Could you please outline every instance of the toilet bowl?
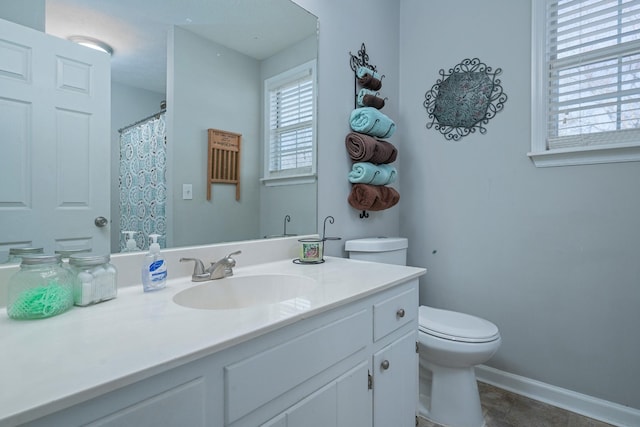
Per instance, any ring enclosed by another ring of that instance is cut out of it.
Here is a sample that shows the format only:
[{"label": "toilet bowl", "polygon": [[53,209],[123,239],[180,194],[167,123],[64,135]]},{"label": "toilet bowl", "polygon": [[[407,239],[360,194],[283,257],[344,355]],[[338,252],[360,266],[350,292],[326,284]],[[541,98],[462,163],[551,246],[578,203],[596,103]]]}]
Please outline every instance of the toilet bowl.
[{"label": "toilet bowl", "polygon": [[[485,425],[481,408],[474,367],[487,361],[499,348],[501,339],[498,328],[493,323],[478,317],[456,312],[424,306],[420,306],[418,339],[419,343],[419,402],[418,413],[424,417],[439,424],[451,427],[481,427]],[[382,238],[351,239],[344,244],[350,258],[383,263],[406,265],[407,238]]]},{"label": "toilet bowl", "polygon": [[428,419],[437,423],[453,427],[482,427],[484,423],[475,374],[474,367],[487,361],[499,348],[501,339],[498,329],[494,324],[481,318],[461,313],[424,306],[419,306],[419,358],[420,362],[419,377],[419,414]]}]

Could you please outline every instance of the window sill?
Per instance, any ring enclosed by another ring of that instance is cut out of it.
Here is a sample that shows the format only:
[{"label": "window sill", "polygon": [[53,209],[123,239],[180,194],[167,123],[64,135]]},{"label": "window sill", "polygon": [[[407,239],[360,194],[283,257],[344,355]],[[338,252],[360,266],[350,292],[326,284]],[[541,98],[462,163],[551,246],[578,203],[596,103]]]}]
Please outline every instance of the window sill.
[{"label": "window sill", "polygon": [[640,145],[610,145],[612,146],[583,148],[570,148],[549,150],[542,152],[531,152],[527,154],[534,163],[536,167],[545,167],[568,166],[594,164],[640,161]]},{"label": "window sill", "polygon": [[289,185],[310,184],[316,182],[316,174],[304,174],[302,175],[295,175],[280,177],[261,178],[260,181],[266,186],[282,186]]}]

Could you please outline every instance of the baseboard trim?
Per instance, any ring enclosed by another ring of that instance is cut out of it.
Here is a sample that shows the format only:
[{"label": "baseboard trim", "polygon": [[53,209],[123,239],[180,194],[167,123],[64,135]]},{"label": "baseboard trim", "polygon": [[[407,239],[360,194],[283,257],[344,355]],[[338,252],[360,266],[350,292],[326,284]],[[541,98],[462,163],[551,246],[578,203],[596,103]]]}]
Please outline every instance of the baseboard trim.
[{"label": "baseboard trim", "polygon": [[485,365],[480,365],[475,368],[476,376],[478,380],[515,393],[601,421],[617,426],[624,427],[640,426],[640,410],[635,409],[608,401],[558,387],[545,383],[499,370]]}]

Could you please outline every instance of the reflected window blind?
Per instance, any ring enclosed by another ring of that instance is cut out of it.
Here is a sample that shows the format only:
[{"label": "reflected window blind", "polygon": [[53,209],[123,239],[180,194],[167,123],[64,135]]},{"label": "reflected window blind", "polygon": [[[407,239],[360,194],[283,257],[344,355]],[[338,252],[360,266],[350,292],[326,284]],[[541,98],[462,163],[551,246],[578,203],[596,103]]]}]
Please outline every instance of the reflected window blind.
[{"label": "reflected window blind", "polygon": [[617,144],[640,143],[640,0],[550,0],[547,9],[547,29],[546,36],[548,75],[547,145],[549,149]]},{"label": "reflected window blind", "polygon": [[312,74],[308,70],[304,75],[286,83],[270,89],[269,114],[269,174],[273,176],[311,173],[312,171],[314,149],[313,144],[314,138],[313,131],[314,109],[313,95],[314,91]]}]

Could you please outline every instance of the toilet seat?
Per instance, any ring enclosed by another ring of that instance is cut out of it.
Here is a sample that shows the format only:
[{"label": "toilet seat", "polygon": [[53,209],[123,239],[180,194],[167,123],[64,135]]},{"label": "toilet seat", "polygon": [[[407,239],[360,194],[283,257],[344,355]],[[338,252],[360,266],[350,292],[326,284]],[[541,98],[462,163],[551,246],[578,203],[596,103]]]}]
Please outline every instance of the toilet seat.
[{"label": "toilet seat", "polygon": [[474,316],[457,312],[424,306],[419,306],[419,331],[437,337],[453,341],[457,341],[471,343],[479,343],[495,341],[500,338],[499,330],[496,325],[484,319]]}]

